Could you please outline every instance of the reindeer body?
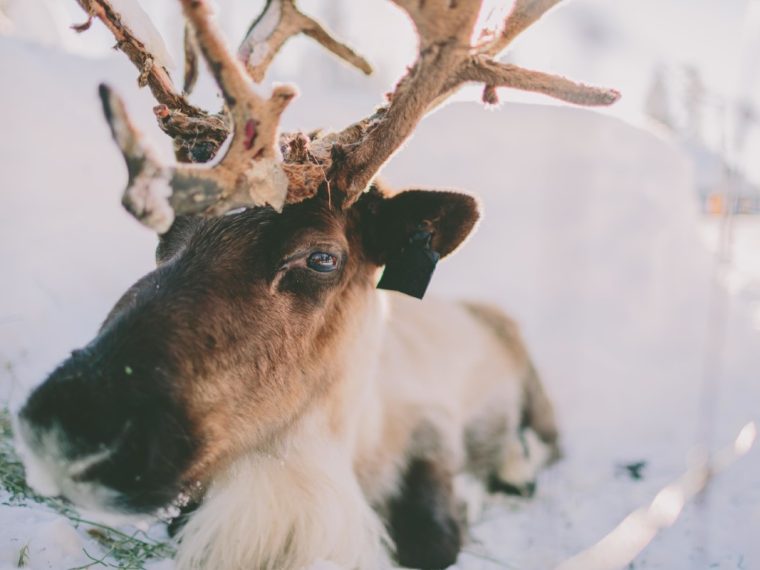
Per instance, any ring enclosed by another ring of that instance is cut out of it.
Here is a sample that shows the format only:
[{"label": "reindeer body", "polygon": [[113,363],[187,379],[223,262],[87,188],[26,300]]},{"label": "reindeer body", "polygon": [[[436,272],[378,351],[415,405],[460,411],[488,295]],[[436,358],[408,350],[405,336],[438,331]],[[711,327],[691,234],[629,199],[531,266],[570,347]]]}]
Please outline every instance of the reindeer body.
[{"label": "reindeer body", "polygon": [[[557,455],[556,434],[551,406],[542,394],[514,324],[495,309],[429,299],[422,303],[395,293],[377,292],[369,297],[356,322],[345,330],[340,378],[318,402],[266,450],[255,450],[234,462],[211,485],[202,504],[186,525],[178,560],[178,568],[223,568],[300,569],[317,559],[329,560],[344,568],[374,569],[390,565],[385,546],[397,546],[402,563],[422,568],[444,568],[454,563],[462,542],[466,515],[463,510],[464,497],[455,496],[454,476],[471,475],[486,485],[499,481],[528,493],[539,468]],[[419,484],[426,486],[426,504],[416,504]],[[533,413],[533,425],[522,424]]]},{"label": "reindeer body", "polygon": [[[30,484],[43,494],[62,495],[81,506],[107,515],[152,515],[189,490],[204,489],[201,504],[184,528],[177,562],[182,570],[297,570],[322,557],[350,570],[370,570],[388,565],[390,552],[401,566],[442,569],[454,563],[464,540],[465,509],[455,481],[470,477],[491,489],[530,495],[537,469],[559,454],[553,413],[514,324],[496,309],[482,305],[414,301],[376,290],[378,273],[385,265],[384,285],[421,297],[436,261],[454,251],[473,229],[480,213],[475,199],[455,192],[412,190],[394,194],[373,186],[378,172],[411,135],[420,120],[466,83],[481,83],[484,103],[496,104],[498,86],[534,91],[581,105],[611,105],[620,94],[498,61],[498,54],[559,0],[517,0],[498,32],[477,30],[482,1],[393,0],[412,20],[419,38],[418,56],[379,109],[335,134],[279,134],[278,120],[296,91],[280,84],[266,99],[255,86],[287,39],[302,32],[365,72],[369,64],[295,7],[295,0],[268,0],[235,58],[226,47],[207,0],[180,0],[187,20],[185,89],[192,87],[196,50],[202,53],[226,103],[218,116],[192,106],[107,0],[78,0],[90,16],[103,20],[160,103],[154,110],[162,129],[173,138],[178,164],[164,164],[133,124],[121,99],[106,85],[99,88],[104,114],[126,163],[128,182],[121,202],[131,214],[160,235],[156,269],[138,280],[119,300],[90,344],[74,352],[31,395],[17,417],[18,443]],[[223,156],[209,166],[182,163],[209,161],[220,150]]]},{"label": "reindeer body", "polygon": [[95,339],[60,365],[29,399],[19,415],[19,442],[31,485],[44,493],[63,495],[95,512],[133,514],[154,513],[187,489],[205,488],[201,503],[183,531],[178,560],[179,569],[246,569],[297,570],[321,558],[350,570],[383,568],[392,553],[401,565],[416,568],[445,568],[454,563],[462,546],[465,517],[453,484],[456,475],[468,475],[493,488],[529,495],[538,469],[557,454],[554,418],[514,324],[496,309],[481,305],[423,301],[376,289],[378,271],[425,228],[431,250],[446,256],[464,241],[479,217],[477,202],[466,194],[412,190],[395,194],[376,187],[347,211],[335,206],[327,193],[285,208],[281,214],[270,208],[256,208],[207,219],[199,216],[178,218],[159,241],[156,269],[136,282],[115,305]]}]

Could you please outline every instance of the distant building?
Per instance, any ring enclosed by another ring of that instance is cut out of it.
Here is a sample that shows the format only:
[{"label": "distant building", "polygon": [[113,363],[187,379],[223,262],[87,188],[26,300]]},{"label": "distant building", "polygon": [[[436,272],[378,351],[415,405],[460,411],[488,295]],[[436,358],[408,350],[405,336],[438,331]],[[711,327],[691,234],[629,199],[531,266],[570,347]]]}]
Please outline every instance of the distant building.
[{"label": "distant building", "polygon": [[[644,108],[647,116],[670,133],[675,141],[691,159],[694,168],[695,184],[702,211],[710,215],[719,215],[729,212],[737,214],[760,215],[760,187],[748,180],[744,174],[728,164],[723,155],[709,147],[705,142],[704,123],[710,97],[697,70],[688,66],[674,67],[661,65],[654,70]],[[743,114],[739,124],[746,126],[752,124],[754,108],[748,104],[747,110],[739,109]],[[713,111],[724,108],[725,104],[720,100],[718,105],[713,104]]]},{"label": "distant building", "polygon": [[736,214],[760,215],[760,188],[748,180],[742,173],[731,169],[723,157],[696,139],[680,140],[681,147],[691,159],[694,166],[696,187],[703,213],[717,215],[729,212]]}]

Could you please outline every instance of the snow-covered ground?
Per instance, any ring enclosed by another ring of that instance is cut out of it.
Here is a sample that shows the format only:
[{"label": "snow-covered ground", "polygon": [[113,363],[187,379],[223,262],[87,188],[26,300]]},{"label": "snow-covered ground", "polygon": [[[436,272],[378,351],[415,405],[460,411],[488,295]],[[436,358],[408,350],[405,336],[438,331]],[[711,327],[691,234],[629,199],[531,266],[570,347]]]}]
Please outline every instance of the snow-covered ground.
[{"label": "snow-covered ground", "polygon": [[[740,287],[716,286],[716,267],[697,210],[690,163],[676,146],[615,119],[579,109],[513,104],[491,112],[469,104],[453,104],[426,120],[408,146],[388,166],[385,177],[396,186],[458,187],[481,197],[486,214],[475,237],[437,273],[433,287],[439,295],[493,299],[519,318],[559,412],[566,458],[542,477],[534,500],[494,499],[473,531],[473,540],[457,566],[459,570],[509,568],[545,570],[596,541],[686,468],[706,435],[715,447],[730,442],[744,423],[760,416],[760,334],[755,312],[760,301],[760,274],[751,274]],[[134,87],[134,72],[120,55],[97,61],[83,60],[48,49],[0,38],[0,268],[0,396],[15,404],[71,349],[89,340],[111,305],[129,284],[151,267],[155,238],[121,211],[119,197],[125,181],[124,167],[100,114],[95,85],[105,79],[121,89],[135,118],[168,155],[169,144],[152,123],[151,98]],[[668,570],[760,568],[760,453],[755,451],[715,481],[701,504],[689,506],[674,527],[661,534],[632,567]],[[85,531],[39,506],[0,506],[0,568],[15,567],[22,549],[28,545],[27,568],[69,568],[93,563],[86,555],[104,552]],[[316,79],[301,85],[304,96],[286,112],[285,127],[340,125],[365,112],[373,101],[366,94],[343,91],[326,95]],[[760,237],[755,225],[744,224],[737,262],[756,265]],[[642,480],[633,480],[621,465],[645,461]]]}]

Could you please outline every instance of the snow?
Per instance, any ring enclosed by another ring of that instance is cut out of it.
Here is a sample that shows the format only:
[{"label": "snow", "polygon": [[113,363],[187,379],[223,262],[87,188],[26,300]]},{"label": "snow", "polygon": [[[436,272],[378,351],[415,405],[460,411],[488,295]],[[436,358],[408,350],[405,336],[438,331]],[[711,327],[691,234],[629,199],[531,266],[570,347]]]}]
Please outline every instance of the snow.
[{"label": "snow", "polygon": [[[541,477],[537,496],[529,501],[498,497],[490,501],[457,570],[512,568],[544,570],[593,544],[685,470],[704,436],[714,448],[730,443],[747,420],[758,418],[760,333],[751,313],[760,306],[760,271],[756,271],[760,232],[754,223],[739,224],[737,261],[750,260],[740,282],[730,288],[715,280],[716,266],[697,207],[692,166],[685,153],[669,142],[610,117],[578,109],[511,104],[490,112],[471,104],[451,104],[424,121],[414,139],[389,164],[385,177],[395,186],[455,187],[469,190],[481,198],[485,215],[476,234],[451,260],[441,264],[432,284],[432,293],[494,300],[518,317],[557,407],[562,427],[565,458]],[[135,71],[117,54],[105,60],[85,60],[14,40],[0,38],[0,77],[11,78],[1,89],[0,194],[0,395],[15,404],[71,350],[89,341],[106,312],[128,285],[151,268],[155,237],[121,210],[119,201],[126,179],[125,168],[101,115],[95,86],[105,79],[122,93],[133,118],[168,158],[171,145],[152,123],[152,98],[134,87]],[[759,568],[760,454],[754,451],[715,481],[701,503],[688,505],[673,527],[662,533],[635,563],[636,569]],[[90,562],[83,551],[103,552],[86,533],[42,506],[0,507],[0,568],[13,567],[22,548],[29,543],[29,568],[66,568]],[[303,95],[284,115],[289,126],[343,125],[370,107],[377,97],[345,90],[314,98],[325,89],[315,80],[302,86]],[[644,460],[643,480],[633,480],[622,465]],[[167,560],[151,567],[170,570]]]},{"label": "snow", "polygon": [[67,568],[85,564],[88,560],[82,549],[85,545],[85,539],[77,533],[73,526],[65,517],[36,509],[5,506],[0,506],[0,568],[17,568],[21,550],[28,547],[28,562],[25,567],[35,570],[54,568]]},{"label": "snow", "polygon": [[[566,458],[541,481],[538,501],[527,509],[505,500],[515,512],[477,530],[486,545],[497,544],[504,560],[519,568],[546,568],[597,540],[683,470],[699,436],[704,362],[711,324],[707,317],[712,293],[712,256],[700,246],[700,225],[690,165],[682,151],[649,134],[603,116],[576,109],[506,106],[492,115],[466,106],[452,106],[423,123],[411,143],[388,168],[388,179],[397,185],[412,179],[424,185],[468,188],[483,197],[486,215],[476,235],[450,262],[443,264],[432,285],[435,292],[491,298],[517,315],[537,356],[538,365],[560,410]],[[699,533],[706,524],[711,538],[709,562],[733,568],[741,557],[749,569],[760,562],[760,550],[752,537],[760,516],[758,491],[749,474],[758,472],[757,452],[716,483],[710,494],[710,516],[690,506],[677,526],[657,539],[637,563],[636,568],[690,569],[700,567]],[[715,445],[729,443],[748,419],[757,418],[758,335],[746,318],[747,306],[738,297],[727,298],[726,338],[716,408]],[[442,145],[453,125],[465,125],[469,132],[479,133],[476,150],[465,143]],[[647,460],[644,481],[634,482],[617,474],[616,465]]]}]

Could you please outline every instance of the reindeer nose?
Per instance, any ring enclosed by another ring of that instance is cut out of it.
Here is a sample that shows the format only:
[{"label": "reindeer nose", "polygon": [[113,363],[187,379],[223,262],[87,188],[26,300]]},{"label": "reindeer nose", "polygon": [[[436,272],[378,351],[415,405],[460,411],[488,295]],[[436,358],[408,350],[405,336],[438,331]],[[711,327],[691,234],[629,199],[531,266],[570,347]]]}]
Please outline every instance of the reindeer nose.
[{"label": "reindeer nose", "polygon": [[[15,420],[16,446],[25,467],[27,484],[42,496],[68,495],[72,484],[88,480],[91,469],[109,457],[117,443],[114,434],[123,433],[123,421],[103,408],[98,409],[88,398],[88,391],[71,382],[62,382],[54,375],[33,392]],[[109,429],[93,429],[93,421],[102,427],[107,423]]]},{"label": "reindeer nose", "polygon": [[65,433],[57,425],[48,426],[36,424],[25,417],[22,411],[16,422],[16,447],[24,465],[27,484],[38,494],[45,497],[63,497],[81,507],[97,511],[105,507],[104,501],[116,494],[105,490],[93,471],[111,458],[118,444],[103,446],[99,449],[88,450],[83,453],[72,452],[72,446]]}]

